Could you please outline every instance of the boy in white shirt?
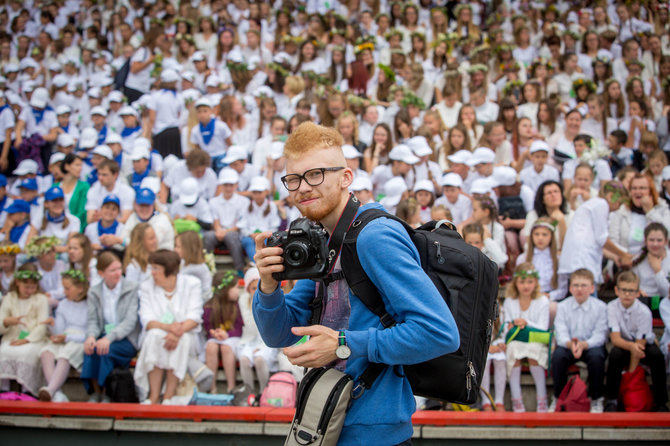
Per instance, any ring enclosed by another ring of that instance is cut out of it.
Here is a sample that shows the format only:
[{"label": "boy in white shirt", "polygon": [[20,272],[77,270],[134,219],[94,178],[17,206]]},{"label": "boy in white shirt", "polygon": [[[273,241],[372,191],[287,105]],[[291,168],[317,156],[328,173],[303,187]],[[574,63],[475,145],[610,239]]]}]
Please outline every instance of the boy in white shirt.
[{"label": "boy in white shirt", "polygon": [[199,123],[193,127],[191,133],[190,142],[195,146],[206,151],[210,156],[212,160],[212,167],[217,174],[223,167],[222,161],[226,154],[226,149],[232,144],[231,139],[232,133],[227,124],[213,115],[211,102],[206,96],[202,96],[195,104],[196,111]]},{"label": "boy in white shirt", "polygon": [[547,164],[550,150],[548,145],[544,141],[536,140],[531,144],[529,157],[532,165],[521,170],[520,175],[520,179],[521,183],[529,187],[535,194],[540,184],[548,180],[560,182],[560,174],[556,168]]},{"label": "boy in white shirt", "polygon": [[566,384],[568,367],[576,362],[581,360],[586,362],[588,368],[589,394],[591,401],[590,413],[602,413],[604,407],[603,388],[607,351],[605,347],[608,332],[607,321],[607,307],[605,303],[595,297],[591,297],[595,290],[593,273],[586,269],[579,269],[571,274],[569,290],[572,296],[559,303],[554,325],[557,347],[552,356],[552,375],[554,383],[554,398],[548,412],[554,412],[557,400]]},{"label": "boy in white shirt", "polygon": [[472,211],[472,202],[462,191],[463,182],[461,177],[457,174],[452,172],[444,175],[440,181],[440,184],[443,188],[443,196],[439,198],[435,201],[435,205],[444,205],[451,213],[453,218],[452,222],[457,225],[471,217]]},{"label": "boy in white shirt", "polygon": [[222,193],[211,199],[209,203],[213,218],[212,231],[203,231],[203,240],[205,248],[209,253],[218,247],[227,249],[233,259],[233,264],[236,270],[241,271],[245,265],[245,257],[241,242],[241,237],[237,224],[244,211],[249,205],[249,199],[236,192],[239,176],[236,171],[230,168],[223,168],[219,175],[219,181]]},{"label": "boy in white shirt", "polygon": [[605,394],[607,401],[605,411],[616,411],[622,371],[633,372],[641,362],[651,368],[652,384],[652,390],[654,401],[654,411],[667,412],[667,396],[665,362],[663,354],[655,343],[655,337],[652,327],[652,319],[651,310],[637,299],[640,295],[639,284],[639,278],[631,271],[624,271],[618,276],[615,288],[617,299],[612,301],[607,305],[608,323],[610,331],[610,337],[613,347],[610,352],[607,370],[607,382]]},{"label": "boy in white shirt", "polygon": [[173,220],[179,220],[179,219],[191,221],[198,223],[202,229],[207,230],[211,229],[213,220],[210,208],[208,202],[204,199],[199,199],[198,186],[197,182],[194,178],[190,177],[182,180],[180,187],[180,194],[179,199],[173,202],[170,207],[170,214]]},{"label": "boy in white shirt", "polygon": [[87,200],[85,208],[87,212],[87,223],[97,222],[101,216],[100,211],[104,198],[108,195],[113,194],[119,197],[121,205],[121,215],[118,221],[125,222],[132,212],[135,195],[135,191],[129,186],[118,181],[120,167],[114,160],[105,159],[98,167],[98,179],[89,190],[87,194]]}]

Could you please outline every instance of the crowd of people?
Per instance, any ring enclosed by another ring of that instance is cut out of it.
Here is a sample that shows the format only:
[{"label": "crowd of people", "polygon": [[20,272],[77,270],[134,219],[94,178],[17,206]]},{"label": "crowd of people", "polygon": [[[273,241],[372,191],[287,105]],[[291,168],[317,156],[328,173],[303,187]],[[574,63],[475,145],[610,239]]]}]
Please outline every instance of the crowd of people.
[{"label": "crowd of people", "polygon": [[[250,304],[260,277],[253,265],[256,233],[284,229],[300,215],[285,186],[284,140],[304,121],[336,128],[345,142],[341,149],[355,175],[351,190],[364,204],[375,200],[413,226],[432,220],[451,220],[468,243],[479,248],[498,265],[506,295],[487,362],[483,386],[487,391],[494,376],[495,396],[483,409],[501,408],[508,380],[514,412],[524,411],[520,384],[521,366],[527,364],[536,385],[537,411],[552,411],[574,361],[587,362],[591,411],[616,410],[621,371],[634,372],[640,362],[651,369],[655,410],[667,410],[666,370],[670,353],[669,249],[670,211],[670,20],[666,1],[572,1],[407,1],[367,0],[295,1],[203,0],[181,1],[7,0],[0,13],[0,274],[0,389],[8,390],[12,379],[41,400],[66,401],[61,388],[72,368],[78,369],[92,401],[109,401],[103,389],[110,372],[135,360],[134,378],[142,402],[178,404],[181,382],[189,374],[203,390],[216,391],[216,370],[222,362],[228,391],[233,390],[238,366],[244,382],[262,392],[272,372],[291,367],[279,351],[265,347],[254,322]],[[510,331],[527,327],[554,331],[554,342],[509,341]],[[232,257],[232,269],[218,272],[211,255],[221,249]],[[659,342],[652,329],[652,318],[661,318],[666,330]],[[547,398],[545,375],[553,376],[554,398]],[[325,172],[317,169],[304,178],[318,184]]]}]

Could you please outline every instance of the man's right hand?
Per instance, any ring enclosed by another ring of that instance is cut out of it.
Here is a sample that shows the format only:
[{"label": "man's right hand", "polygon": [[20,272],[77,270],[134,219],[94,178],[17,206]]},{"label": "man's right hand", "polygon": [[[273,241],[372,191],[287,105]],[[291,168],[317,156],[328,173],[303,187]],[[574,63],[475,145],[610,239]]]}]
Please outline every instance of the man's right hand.
[{"label": "man's right hand", "polygon": [[273,232],[267,231],[255,235],[256,249],[254,260],[258,269],[260,277],[259,290],[265,294],[272,294],[276,289],[279,283],[272,277],[272,273],[284,271],[283,259],[282,255],[283,251],[281,247],[265,247],[265,240],[271,236]]}]

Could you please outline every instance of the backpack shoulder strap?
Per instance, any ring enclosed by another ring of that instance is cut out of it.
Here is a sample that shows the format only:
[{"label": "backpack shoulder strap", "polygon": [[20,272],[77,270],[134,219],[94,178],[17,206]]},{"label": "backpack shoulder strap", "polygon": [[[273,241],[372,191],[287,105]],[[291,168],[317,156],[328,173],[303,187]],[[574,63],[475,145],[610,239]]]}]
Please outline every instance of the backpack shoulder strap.
[{"label": "backpack shoulder strap", "polygon": [[375,208],[363,211],[354,221],[346,235],[341,255],[341,267],[348,285],[356,297],[358,297],[369,310],[379,317],[384,327],[387,328],[395,325],[395,322],[389,313],[387,312],[378,290],[363,269],[356,250],[357,238],[366,225],[377,218],[384,217],[392,219],[401,223],[405,228],[411,234],[414,230],[402,220],[395,216],[381,209]]}]

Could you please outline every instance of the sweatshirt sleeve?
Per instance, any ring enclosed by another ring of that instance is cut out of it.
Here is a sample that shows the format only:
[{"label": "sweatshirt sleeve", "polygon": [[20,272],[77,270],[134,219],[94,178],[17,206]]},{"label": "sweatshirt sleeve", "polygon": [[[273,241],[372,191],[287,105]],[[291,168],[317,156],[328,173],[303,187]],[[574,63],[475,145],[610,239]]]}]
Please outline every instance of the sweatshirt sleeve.
[{"label": "sweatshirt sleeve", "polygon": [[295,344],[300,338],[291,333],[291,328],[297,326],[304,326],[308,324],[311,313],[309,306],[315,295],[315,283],[310,280],[299,280],[291,292],[285,295],[279,286],[272,294],[265,294],[260,291],[260,282],[253,300],[253,314],[262,338],[267,346],[273,348],[285,347]]},{"label": "sweatshirt sleeve", "polygon": [[389,329],[380,329],[378,324],[364,330],[347,330],[346,335],[353,356],[365,354],[370,362],[388,364],[416,364],[455,351],[460,345],[459,333],[453,317],[443,298],[421,267],[418,253],[407,232],[398,222],[382,217],[370,222],[358,235],[357,250],[362,268],[379,291],[387,311],[398,323]]}]

